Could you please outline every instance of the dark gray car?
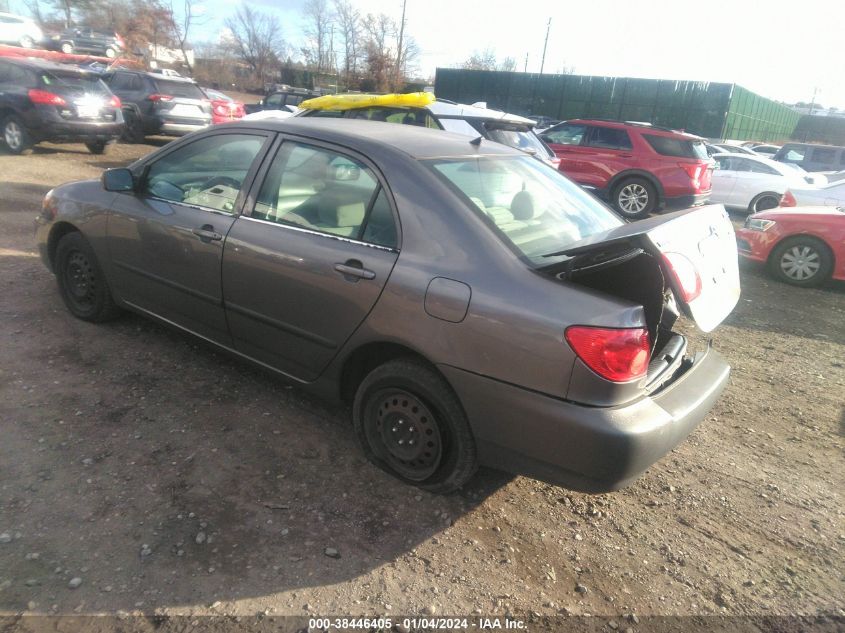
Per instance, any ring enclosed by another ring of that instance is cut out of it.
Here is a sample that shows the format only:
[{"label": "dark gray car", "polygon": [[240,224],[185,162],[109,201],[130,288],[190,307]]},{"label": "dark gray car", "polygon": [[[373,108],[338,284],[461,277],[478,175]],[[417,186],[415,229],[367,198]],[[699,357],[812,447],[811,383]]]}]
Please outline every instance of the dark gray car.
[{"label": "dark gray car", "polygon": [[60,293],[71,313],[88,321],[104,321],[127,308],[193,334],[318,393],[352,403],[354,428],[368,459],[405,481],[433,491],[449,491],[468,481],[480,463],[592,492],[622,487],[682,440],[704,417],[728,381],[729,367],[712,348],[690,354],[685,338],[671,329],[681,310],[709,332],[733,309],[739,294],[736,247],[732,225],[719,205],[628,224],[555,170],[514,149],[440,131],[374,122],[299,118],[230,124],[186,137],[123,169],[106,171],[102,180],[66,184],[47,194],[36,228],[41,257],[57,277]]}]

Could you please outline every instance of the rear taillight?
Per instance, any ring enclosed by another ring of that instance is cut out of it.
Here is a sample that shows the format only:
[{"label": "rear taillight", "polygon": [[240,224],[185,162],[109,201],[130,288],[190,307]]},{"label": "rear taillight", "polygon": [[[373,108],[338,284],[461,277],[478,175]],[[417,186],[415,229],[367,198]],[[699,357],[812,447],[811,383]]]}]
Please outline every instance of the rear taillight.
[{"label": "rear taillight", "polygon": [[577,355],[590,369],[603,378],[615,382],[627,382],[641,378],[646,375],[650,356],[650,345],[648,331],[643,328],[620,329],[585,326],[570,326],[565,333],[565,338]]},{"label": "rear taillight", "polygon": [[700,275],[696,267],[690,259],[679,253],[670,252],[663,254],[663,259],[675,280],[681,295],[680,299],[686,303],[690,303],[700,295],[702,290],[702,283]]},{"label": "rear taillight", "polygon": [[108,101],[107,104],[111,107],[118,108],[118,109],[122,107],[122,104],[119,98],[119,97],[113,95]]},{"label": "rear taillight", "polygon": [[60,106],[66,106],[67,102],[60,96],[50,92],[37,89],[30,89],[28,92],[28,96],[33,104]]},{"label": "rear taillight", "polygon": [[223,116],[228,116],[230,113],[228,106],[224,104],[218,104],[214,106],[214,111],[216,115]]},{"label": "rear taillight", "polygon": [[705,173],[708,167],[707,165],[698,163],[689,163],[679,162],[678,166],[686,172],[690,179],[695,190],[700,192],[702,183],[702,177]]},{"label": "rear taillight", "polygon": [[780,207],[793,207],[797,206],[797,201],[793,193],[788,189],[783,195],[780,201]]},{"label": "rear taillight", "polygon": [[163,94],[159,94],[155,93],[157,94],[152,94],[147,97],[148,100],[155,102],[168,102],[173,100],[173,96]]}]

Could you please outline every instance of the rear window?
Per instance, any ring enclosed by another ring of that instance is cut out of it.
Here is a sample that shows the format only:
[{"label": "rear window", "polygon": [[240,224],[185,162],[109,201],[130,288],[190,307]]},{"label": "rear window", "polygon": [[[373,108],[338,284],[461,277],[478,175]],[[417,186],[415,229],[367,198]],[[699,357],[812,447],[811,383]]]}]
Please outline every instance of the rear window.
[{"label": "rear window", "polygon": [[501,239],[522,257],[540,268],[560,260],[558,253],[581,239],[624,224],[615,214],[578,186],[559,173],[549,169],[535,159],[525,156],[506,157],[479,157],[452,159],[437,159],[426,161],[437,175],[462,195],[471,209],[484,218]]},{"label": "rear window", "polygon": [[685,158],[707,160],[708,157],[704,141],[692,140],[647,134],[642,134],[646,140],[657,153],[666,156]]},{"label": "rear window", "polygon": [[195,84],[189,82],[171,81],[156,79],[154,82],[158,93],[177,97],[203,100],[205,97],[199,87]]},{"label": "rear window", "polygon": [[41,84],[54,90],[60,92],[80,93],[102,95],[110,95],[109,90],[101,80],[98,75],[93,74],[73,72],[52,71],[40,73],[39,78]]},{"label": "rear window", "polygon": [[554,155],[531,129],[522,129],[515,127],[500,126],[495,124],[485,123],[484,126],[490,139],[496,142],[524,151],[542,158],[545,157],[550,158]]}]

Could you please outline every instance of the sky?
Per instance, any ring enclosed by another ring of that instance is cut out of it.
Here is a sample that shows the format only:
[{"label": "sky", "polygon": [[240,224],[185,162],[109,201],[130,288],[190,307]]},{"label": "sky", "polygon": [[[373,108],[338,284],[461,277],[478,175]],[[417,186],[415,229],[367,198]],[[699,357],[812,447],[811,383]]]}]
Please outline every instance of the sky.
[{"label": "sky", "polygon": [[[519,70],[524,70],[526,55],[528,72],[539,72],[547,23],[552,18],[544,71],[553,73],[564,67],[573,67],[576,74],[587,74],[736,83],[763,96],[786,102],[811,101],[816,90],[816,103],[845,109],[845,54],[842,49],[845,3],[841,0],[730,0],[581,0],[574,2],[527,0],[407,0],[407,29],[421,48],[419,64],[423,76],[433,76],[436,66],[456,67],[474,52],[492,48],[499,58],[515,57]],[[302,0],[250,0],[252,7],[277,14],[283,24],[285,38],[295,51],[302,43]],[[195,42],[218,39],[224,20],[242,0],[201,0],[207,21],[191,39]],[[353,0],[362,14],[383,12],[400,20],[403,0]]]}]

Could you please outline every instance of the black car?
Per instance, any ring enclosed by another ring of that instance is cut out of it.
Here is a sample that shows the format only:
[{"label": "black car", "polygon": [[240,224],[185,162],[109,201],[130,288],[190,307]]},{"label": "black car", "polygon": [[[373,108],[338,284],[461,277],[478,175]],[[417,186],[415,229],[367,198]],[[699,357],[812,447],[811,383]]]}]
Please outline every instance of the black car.
[{"label": "black car", "polygon": [[118,34],[114,33],[109,34],[96,31],[91,27],[77,26],[68,29],[48,40],[48,47],[66,54],[84,53],[104,56],[110,58],[115,58],[125,50],[125,42]]},{"label": "black car", "polygon": [[245,104],[245,110],[246,114],[267,110],[291,110],[290,106],[298,107],[304,101],[315,97],[320,96],[321,92],[302,88],[289,88],[282,90],[277,90],[269,94],[256,104]]},{"label": "black car", "polygon": [[120,70],[102,75],[109,88],[122,100],[126,125],[125,139],[131,142],[142,142],[146,135],[181,136],[207,127],[212,122],[212,106],[197,84],[187,79],[165,77],[159,74],[137,71]]},{"label": "black car", "polygon": [[0,58],[0,122],[3,140],[9,151],[18,155],[40,141],[83,141],[92,153],[103,153],[108,143],[120,137],[125,127],[120,100],[112,94],[97,74],[75,68],[38,60]]}]

